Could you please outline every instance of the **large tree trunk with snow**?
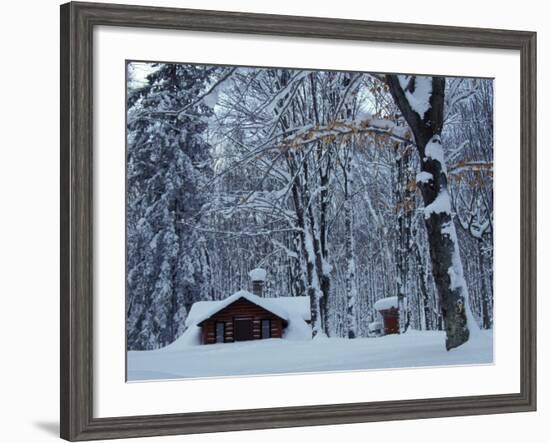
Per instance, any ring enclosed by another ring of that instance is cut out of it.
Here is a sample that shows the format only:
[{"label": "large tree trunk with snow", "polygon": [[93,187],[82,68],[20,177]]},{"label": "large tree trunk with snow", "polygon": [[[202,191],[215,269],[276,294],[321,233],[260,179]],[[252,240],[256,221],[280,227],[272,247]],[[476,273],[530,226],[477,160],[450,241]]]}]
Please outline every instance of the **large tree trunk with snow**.
[{"label": "large tree trunk with snow", "polygon": [[468,340],[470,333],[467,322],[467,289],[464,278],[454,223],[451,214],[449,195],[447,189],[447,172],[441,144],[441,135],[443,123],[445,80],[443,77],[428,77],[387,75],[387,81],[391,94],[413,132],[421,162],[421,172],[418,177],[418,185],[421,191],[425,207],[425,223],[427,231],[434,280],[439,296],[447,334],[446,345],[447,350],[460,346]]}]

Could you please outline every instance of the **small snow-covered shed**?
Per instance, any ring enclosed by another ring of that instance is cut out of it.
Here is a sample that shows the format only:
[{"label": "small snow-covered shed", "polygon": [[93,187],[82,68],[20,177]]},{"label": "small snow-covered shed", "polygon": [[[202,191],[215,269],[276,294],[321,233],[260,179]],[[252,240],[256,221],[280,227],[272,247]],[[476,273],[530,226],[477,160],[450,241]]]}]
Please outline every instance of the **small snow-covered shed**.
[{"label": "small snow-covered shed", "polygon": [[201,301],[193,304],[186,320],[186,326],[190,329],[198,327],[201,329],[201,344],[209,344],[283,337],[283,332],[290,324],[299,322],[303,325],[310,322],[310,314],[309,297],[260,297],[247,291],[241,290],[225,299],[217,301]]},{"label": "small snow-covered shed", "polygon": [[380,313],[383,319],[384,327],[384,334],[395,334],[399,333],[399,301],[398,296],[393,296],[391,297],[383,298],[376,301],[374,305],[374,309]]}]

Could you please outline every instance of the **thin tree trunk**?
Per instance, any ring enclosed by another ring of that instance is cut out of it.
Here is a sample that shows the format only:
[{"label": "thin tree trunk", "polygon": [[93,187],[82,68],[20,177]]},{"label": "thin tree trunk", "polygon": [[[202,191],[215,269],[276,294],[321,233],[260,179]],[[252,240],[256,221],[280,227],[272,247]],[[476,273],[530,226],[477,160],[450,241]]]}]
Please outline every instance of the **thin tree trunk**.
[{"label": "thin tree trunk", "polygon": [[344,190],[344,214],[345,236],[346,270],[345,280],[346,294],[346,333],[348,338],[352,339],[357,337],[357,314],[356,310],[357,300],[356,273],[356,268],[353,233],[353,209],[351,199],[351,194],[353,190],[353,175],[351,149],[352,148],[348,147],[345,162],[342,168],[343,172]]},{"label": "thin tree trunk", "polygon": [[484,276],[484,264],[483,243],[483,239],[480,237],[478,240],[478,249],[479,271],[481,283],[481,293],[482,315],[482,325],[483,329],[489,329],[492,327],[490,318],[489,313],[489,297],[487,285]]},{"label": "thin tree trunk", "polygon": [[397,292],[399,307],[399,332],[404,333],[408,329],[410,318],[410,314],[409,310],[412,305],[412,300],[407,300],[409,285],[409,260],[412,254],[411,245],[411,223],[412,217],[411,192],[409,189],[409,168],[410,154],[407,146],[404,148],[397,143],[395,146],[395,168],[394,193],[396,212],[396,237],[397,241],[396,256]]},{"label": "thin tree trunk", "polygon": [[423,264],[419,246],[417,244],[414,249],[415,249],[415,257],[418,280],[419,284],[419,288],[421,293],[423,312],[424,324],[426,330],[432,330],[431,311],[429,300],[429,294],[427,286],[426,270]]},{"label": "thin tree trunk", "polygon": [[[321,309],[325,334],[329,337],[329,310],[328,305],[331,285],[328,247],[327,234],[328,236],[328,224],[327,220],[328,216],[329,198],[329,177],[331,166],[330,154],[327,159],[327,164],[324,173],[321,167],[319,167],[320,181],[321,188],[320,195],[319,233],[320,235],[320,249],[322,264],[320,278],[320,285],[323,295],[321,299]],[[318,151],[318,162],[323,154],[321,148]]]}]

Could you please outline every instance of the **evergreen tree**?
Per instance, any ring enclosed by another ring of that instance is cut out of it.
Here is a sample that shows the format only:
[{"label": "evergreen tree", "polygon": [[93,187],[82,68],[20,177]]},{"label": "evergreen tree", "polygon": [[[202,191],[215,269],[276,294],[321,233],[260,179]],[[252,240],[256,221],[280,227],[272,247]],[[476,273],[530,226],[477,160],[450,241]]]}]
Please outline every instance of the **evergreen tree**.
[{"label": "evergreen tree", "polygon": [[185,316],[193,302],[207,297],[201,294],[209,285],[203,279],[210,274],[204,270],[209,265],[201,248],[201,238],[193,228],[200,219],[200,211],[205,200],[199,189],[211,174],[209,146],[202,135],[207,128],[207,120],[212,114],[212,109],[202,102],[196,103],[197,99],[208,87],[212,72],[216,68],[191,65],[161,64],[154,66],[154,71],[148,75],[146,85],[128,93],[127,194],[127,271],[127,331],[128,349],[151,349],[169,344],[183,332]]}]

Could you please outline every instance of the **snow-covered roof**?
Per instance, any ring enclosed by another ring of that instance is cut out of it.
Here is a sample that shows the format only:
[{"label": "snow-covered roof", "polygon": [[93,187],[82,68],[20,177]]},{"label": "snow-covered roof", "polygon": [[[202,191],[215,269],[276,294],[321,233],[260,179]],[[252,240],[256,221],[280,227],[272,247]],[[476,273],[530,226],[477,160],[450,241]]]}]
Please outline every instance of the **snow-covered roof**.
[{"label": "snow-covered roof", "polygon": [[260,297],[244,290],[240,290],[229,297],[225,299],[217,301],[200,301],[193,304],[186,320],[186,327],[199,324],[210,317],[239,299],[243,298],[269,311],[287,321],[293,317],[297,316],[309,322],[311,316],[310,311],[310,304],[309,297],[305,296],[295,297]]},{"label": "snow-covered roof", "polygon": [[385,298],[377,300],[374,305],[374,309],[378,311],[388,310],[392,308],[398,308],[398,298],[397,296],[393,296]]},{"label": "snow-covered roof", "polygon": [[294,317],[298,317],[306,321],[310,321],[311,319],[310,298],[307,296],[300,296],[292,297],[288,296],[286,297],[273,297],[263,298],[263,300],[267,300],[284,308],[288,314],[290,319]]},{"label": "snow-covered roof", "polygon": [[250,277],[252,281],[265,281],[267,273],[265,269],[259,268],[258,268],[251,270],[249,273],[249,277]]}]

